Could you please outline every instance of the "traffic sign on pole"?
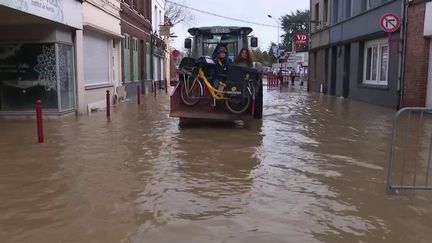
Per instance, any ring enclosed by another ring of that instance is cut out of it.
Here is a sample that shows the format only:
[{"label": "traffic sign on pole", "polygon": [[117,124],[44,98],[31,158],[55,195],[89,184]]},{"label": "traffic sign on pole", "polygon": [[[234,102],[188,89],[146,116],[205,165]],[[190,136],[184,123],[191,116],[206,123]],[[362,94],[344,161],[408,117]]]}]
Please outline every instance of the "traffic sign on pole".
[{"label": "traffic sign on pole", "polygon": [[394,32],[398,30],[401,24],[401,21],[398,15],[393,13],[385,13],[380,19],[380,26],[382,30],[388,33],[390,33]]}]

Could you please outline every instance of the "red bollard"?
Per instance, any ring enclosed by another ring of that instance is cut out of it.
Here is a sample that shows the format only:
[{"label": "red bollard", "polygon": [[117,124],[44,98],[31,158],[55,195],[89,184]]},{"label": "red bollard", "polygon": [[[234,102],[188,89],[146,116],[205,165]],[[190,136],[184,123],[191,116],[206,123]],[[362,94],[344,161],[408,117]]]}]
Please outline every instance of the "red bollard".
[{"label": "red bollard", "polygon": [[110,92],[108,89],[106,92],[106,116],[109,117],[110,117]]},{"label": "red bollard", "polygon": [[141,98],[140,85],[137,85],[137,104],[140,105],[141,103]]},{"label": "red bollard", "polygon": [[42,112],[41,101],[37,99],[35,107],[36,113],[37,127],[38,143],[44,143],[44,133],[43,129]]}]

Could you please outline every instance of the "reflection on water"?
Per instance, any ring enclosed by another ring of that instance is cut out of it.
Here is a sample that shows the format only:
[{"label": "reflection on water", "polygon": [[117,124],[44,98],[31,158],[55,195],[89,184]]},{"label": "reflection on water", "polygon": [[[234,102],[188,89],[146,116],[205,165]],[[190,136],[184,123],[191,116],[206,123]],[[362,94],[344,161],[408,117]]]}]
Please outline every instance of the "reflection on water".
[{"label": "reflection on water", "polygon": [[432,198],[427,192],[404,193],[401,197],[385,195],[384,180],[393,111],[380,107],[286,88],[283,92],[271,91],[265,93],[264,120],[245,124],[225,125],[204,124],[199,126],[179,126],[178,121],[168,117],[168,97],[144,97],[141,108],[132,102],[121,104],[114,108],[111,121],[107,122],[103,112],[87,116],[46,122],[46,144],[40,145],[35,144],[34,125],[29,121],[0,120],[0,197],[0,242],[431,242],[432,236],[428,227],[432,220],[429,203]]}]

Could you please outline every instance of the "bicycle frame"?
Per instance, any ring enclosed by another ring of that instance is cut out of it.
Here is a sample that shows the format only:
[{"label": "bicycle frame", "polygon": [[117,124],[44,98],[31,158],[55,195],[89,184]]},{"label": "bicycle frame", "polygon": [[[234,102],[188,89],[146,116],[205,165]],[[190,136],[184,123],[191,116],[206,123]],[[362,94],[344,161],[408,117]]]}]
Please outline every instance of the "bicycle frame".
[{"label": "bicycle frame", "polygon": [[[219,91],[218,89],[214,88],[210,82],[206,77],[203,70],[200,68],[199,67],[198,76],[197,78],[203,81],[205,86],[213,98],[217,100],[222,100],[227,98],[223,97],[225,96],[225,91]],[[225,80],[223,80],[221,81],[225,82]]]},{"label": "bicycle frame", "polygon": [[[198,68],[198,74],[193,80],[189,90],[194,90],[192,89],[196,86],[194,85],[199,85],[201,90],[200,89],[200,93],[203,97],[205,87],[208,90],[213,99],[218,100],[224,100],[233,99],[225,97],[226,92],[225,91],[221,91],[213,87],[213,86],[207,78],[202,68]],[[254,93],[248,86],[248,91],[250,95],[254,97]],[[220,81],[226,83],[226,80],[222,80]],[[196,82],[200,82],[201,84],[197,84]],[[203,87],[202,83],[204,83],[204,87]]]}]

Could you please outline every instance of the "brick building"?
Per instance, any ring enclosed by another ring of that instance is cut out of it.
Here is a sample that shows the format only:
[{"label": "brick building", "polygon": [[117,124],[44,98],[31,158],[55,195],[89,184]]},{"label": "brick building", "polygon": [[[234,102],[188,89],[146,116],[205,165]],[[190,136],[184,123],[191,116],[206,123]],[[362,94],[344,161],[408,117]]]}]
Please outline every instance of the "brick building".
[{"label": "brick building", "polygon": [[432,1],[418,0],[411,1],[407,7],[406,38],[406,48],[405,53],[403,86],[401,106],[416,106],[421,107],[425,106],[432,107],[432,50],[431,46],[432,30]]},{"label": "brick building", "polygon": [[311,29],[310,45],[309,47],[310,53],[309,57],[310,59],[309,66],[310,70],[309,75],[308,90],[314,92],[320,92],[327,93],[327,88],[329,81],[329,68],[330,38],[330,30],[329,32],[330,21],[329,0],[311,0]]},{"label": "brick building", "polygon": [[140,83],[143,88],[151,79],[151,34],[152,30],[151,17],[151,0],[122,0],[121,9],[121,31],[124,38],[122,44],[123,75],[122,79],[128,97],[136,95],[136,85]]}]

